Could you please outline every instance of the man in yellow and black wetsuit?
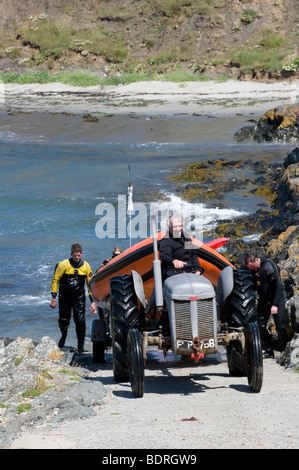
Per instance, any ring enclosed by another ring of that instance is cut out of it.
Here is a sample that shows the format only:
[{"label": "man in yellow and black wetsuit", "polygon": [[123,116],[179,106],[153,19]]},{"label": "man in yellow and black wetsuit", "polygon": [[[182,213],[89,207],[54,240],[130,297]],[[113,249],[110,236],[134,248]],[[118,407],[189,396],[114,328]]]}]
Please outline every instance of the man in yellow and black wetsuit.
[{"label": "man in yellow and black wetsuit", "polygon": [[90,313],[96,313],[96,305],[93,301],[89,286],[89,281],[92,276],[92,272],[89,264],[82,259],[82,246],[78,244],[74,244],[71,248],[71,258],[63,260],[56,265],[52,282],[52,300],[50,304],[50,308],[55,308],[57,304],[56,299],[59,285],[59,318],[58,322],[62,335],[58,343],[59,348],[63,347],[66,339],[68,327],[70,323],[71,315],[73,309],[73,316],[76,327],[76,331],[78,342],[78,351],[83,353],[86,328],[85,317],[85,282],[86,282],[91,302]]}]

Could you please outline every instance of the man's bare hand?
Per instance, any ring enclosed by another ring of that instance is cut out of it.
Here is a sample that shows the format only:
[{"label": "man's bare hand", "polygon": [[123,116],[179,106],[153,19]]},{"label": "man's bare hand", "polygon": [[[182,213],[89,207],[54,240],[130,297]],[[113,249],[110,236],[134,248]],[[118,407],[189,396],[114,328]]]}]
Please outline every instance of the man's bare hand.
[{"label": "man's bare hand", "polygon": [[173,264],[176,269],[180,269],[184,267],[187,263],[180,260],[175,259],[174,261],[173,259]]},{"label": "man's bare hand", "polygon": [[96,303],[94,302],[92,302],[90,308],[90,313],[96,314],[97,312]]}]

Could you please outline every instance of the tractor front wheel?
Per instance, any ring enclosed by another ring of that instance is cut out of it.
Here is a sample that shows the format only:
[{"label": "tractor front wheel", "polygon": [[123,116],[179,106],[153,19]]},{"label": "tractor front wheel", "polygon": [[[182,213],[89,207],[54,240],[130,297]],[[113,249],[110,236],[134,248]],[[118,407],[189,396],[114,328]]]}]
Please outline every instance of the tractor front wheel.
[{"label": "tractor front wheel", "polygon": [[249,323],[245,329],[245,347],[244,356],[245,362],[248,381],[251,391],[256,393],[260,392],[262,386],[263,376],[263,362],[261,345],[259,329],[257,323]]},{"label": "tractor front wheel", "polygon": [[136,397],[142,397],[144,394],[144,362],[141,343],[142,343],[142,338],[140,333],[138,329],[133,328],[129,330],[128,337],[128,353],[129,373],[132,391]]}]

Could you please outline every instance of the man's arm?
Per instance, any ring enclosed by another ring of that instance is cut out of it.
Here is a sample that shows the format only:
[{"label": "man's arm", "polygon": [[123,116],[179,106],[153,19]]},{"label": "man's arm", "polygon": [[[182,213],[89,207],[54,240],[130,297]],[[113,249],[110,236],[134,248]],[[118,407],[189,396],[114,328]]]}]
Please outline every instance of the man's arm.
[{"label": "man's arm", "polygon": [[272,302],[271,311],[272,314],[276,314],[278,309],[277,308],[278,305],[282,295],[283,295],[283,288],[278,268],[276,266],[273,262],[269,261],[266,266],[265,273],[271,286],[273,293],[273,298]]},{"label": "man's arm", "polygon": [[90,266],[86,261],[86,282],[89,296],[90,302],[91,300],[90,313],[96,314],[97,313],[96,304],[93,300],[92,294],[90,289],[89,282],[92,276],[92,271]]},{"label": "man's arm", "polygon": [[68,260],[65,260],[61,262],[56,264],[52,281],[52,287],[51,291],[52,299],[50,305],[51,308],[56,308],[57,303],[56,296],[57,298],[58,287],[61,277],[62,277],[66,270],[66,261]]}]

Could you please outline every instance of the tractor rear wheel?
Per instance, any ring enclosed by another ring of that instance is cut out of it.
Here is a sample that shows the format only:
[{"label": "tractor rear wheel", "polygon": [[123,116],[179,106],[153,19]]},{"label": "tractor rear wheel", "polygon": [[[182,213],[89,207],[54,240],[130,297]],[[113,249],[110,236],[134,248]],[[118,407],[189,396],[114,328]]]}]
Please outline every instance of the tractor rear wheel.
[{"label": "tractor rear wheel", "polygon": [[130,382],[127,349],[127,338],[129,329],[137,327],[139,322],[139,316],[137,298],[134,289],[132,277],[128,275],[120,275],[110,279],[110,290],[111,312],[112,332],[113,366],[114,379],[119,382]]},{"label": "tractor rear wheel", "polygon": [[244,327],[249,323],[257,320],[256,298],[252,276],[249,272],[241,270],[234,270],[233,274],[234,276],[234,284],[233,289],[227,300],[229,313],[229,326]]},{"label": "tractor rear wheel", "polygon": [[[256,299],[252,275],[246,271],[237,269],[233,271],[234,279],[234,285],[231,293],[225,303],[225,317],[230,327],[244,328],[249,324],[257,321],[257,316]],[[230,374],[234,376],[246,376],[247,372],[243,349],[241,341],[237,340],[230,342],[226,348],[227,350],[228,366]]]}]

